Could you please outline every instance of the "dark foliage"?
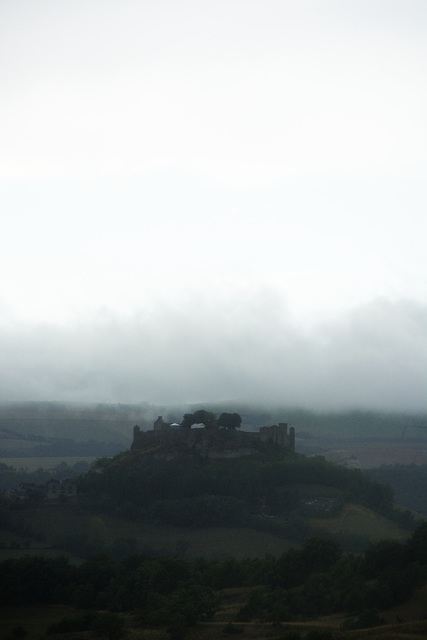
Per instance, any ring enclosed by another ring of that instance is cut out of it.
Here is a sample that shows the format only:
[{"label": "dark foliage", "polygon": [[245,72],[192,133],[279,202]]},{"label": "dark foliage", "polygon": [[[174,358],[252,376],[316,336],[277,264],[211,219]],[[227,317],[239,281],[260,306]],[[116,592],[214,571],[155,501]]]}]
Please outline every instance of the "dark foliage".
[{"label": "dark foliage", "polygon": [[219,417],[217,421],[217,425],[222,428],[229,429],[236,429],[240,428],[242,421],[241,416],[237,413],[222,413]]},{"label": "dark foliage", "polygon": [[[360,556],[342,552],[338,544],[330,539],[314,538],[276,558],[216,561],[203,558],[190,562],[178,557],[153,557],[143,554],[133,554],[118,562],[106,554],[93,555],[76,568],[64,558],[49,559],[35,556],[5,561],[0,564],[0,599],[6,605],[49,603],[71,604],[87,610],[87,614],[65,619],[50,629],[51,633],[90,630],[93,635],[106,633],[113,640],[124,634],[123,612],[133,612],[141,626],[167,627],[173,636],[181,636],[188,627],[213,615],[216,606],[213,590],[234,587],[252,587],[247,603],[241,609],[235,622],[242,622],[254,619],[276,623],[340,612],[355,616],[348,624],[356,629],[380,623],[377,612],[405,601],[415,589],[423,584],[427,575],[426,539],[427,525],[423,523],[406,543],[385,540],[371,546]],[[232,626],[223,632],[229,634],[237,633],[238,627]]]},{"label": "dark foliage", "polygon": [[[141,460],[134,454],[122,454],[110,460],[99,461],[98,465],[79,481],[79,490],[82,503],[92,509],[103,510],[118,516],[170,525],[194,527],[229,526],[249,526],[261,530],[270,530],[275,534],[299,540],[314,533],[301,516],[307,515],[294,487],[301,484],[312,484],[335,488],[340,494],[331,507],[319,506],[317,515],[327,516],[338,511],[347,500],[363,504],[388,517],[398,517],[393,508],[393,493],[390,487],[379,484],[357,470],[350,470],[328,462],[321,457],[308,458],[283,449],[279,451],[269,443],[262,443],[265,449],[258,454],[242,458],[213,460],[195,457],[178,457],[171,460],[159,460],[148,457]],[[220,430],[224,437],[236,435],[233,431]],[[266,520],[266,515],[275,517]]]},{"label": "dark foliage", "polygon": [[402,507],[414,511],[418,511],[427,516],[427,494],[425,490],[427,483],[427,465],[418,465],[412,464],[408,465],[397,464],[393,465],[385,465],[378,468],[366,470],[366,472],[374,481],[390,485],[394,491],[397,501]]},{"label": "dark foliage", "polygon": [[85,613],[87,614],[68,617],[63,617],[60,621],[49,626],[46,632],[46,635],[59,634],[87,631],[90,627],[92,621],[94,617],[94,613]]},{"label": "dark foliage", "polygon": [[204,409],[200,409],[192,413],[186,413],[183,417],[181,423],[181,427],[186,429],[190,428],[194,424],[204,424],[208,428],[212,429],[216,427],[217,423],[215,414],[211,412]]}]

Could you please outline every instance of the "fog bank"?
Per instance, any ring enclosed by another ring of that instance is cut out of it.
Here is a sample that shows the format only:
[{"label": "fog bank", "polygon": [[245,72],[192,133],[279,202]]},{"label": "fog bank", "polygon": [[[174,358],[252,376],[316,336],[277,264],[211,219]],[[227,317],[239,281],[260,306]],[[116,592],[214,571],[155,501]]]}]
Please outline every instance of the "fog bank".
[{"label": "fog bank", "polygon": [[310,329],[297,326],[278,296],[264,291],[255,296],[209,301],[209,297],[201,296],[180,306],[162,305],[126,318],[110,313],[102,313],[73,324],[55,325],[44,324],[3,326],[0,335],[3,364],[0,376],[0,401],[33,400],[49,400],[87,402],[138,402],[171,403],[240,401],[324,409],[358,408],[411,411],[426,410],[427,367],[427,307],[413,302],[391,302],[379,299]]}]

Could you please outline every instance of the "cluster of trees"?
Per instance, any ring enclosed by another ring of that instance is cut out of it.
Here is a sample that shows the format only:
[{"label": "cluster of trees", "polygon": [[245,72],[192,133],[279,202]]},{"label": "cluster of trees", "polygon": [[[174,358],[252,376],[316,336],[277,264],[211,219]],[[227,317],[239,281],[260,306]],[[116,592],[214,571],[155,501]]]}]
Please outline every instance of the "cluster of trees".
[{"label": "cluster of trees", "polygon": [[34,471],[28,471],[23,468],[17,469],[4,463],[0,463],[0,492],[18,487],[19,483],[31,483],[35,485],[40,485],[45,484],[48,480],[52,478],[60,480],[76,478],[80,475],[89,471],[90,465],[86,460],[81,460],[70,465],[63,461],[54,467],[48,470],[41,467]]},{"label": "cluster of trees", "polygon": [[[145,459],[143,464],[134,453],[120,454],[112,459],[101,459],[96,467],[78,480],[78,504],[93,515],[105,513],[131,520],[162,525],[201,528],[222,526],[243,527],[269,532],[283,538],[300,541],[317,533],[309,521],[307,510],[299,486],[304,485],[306,493],[310,484],[325,486],[336,493],[334,513],[338,512],[346,501],[361,503],[411,531],[415,525],[411,513],[394,509],[392,489],[380,484],[358,470],[350,470],[328,462],[322,457],[306,457],[287,450],[274,451],[274,443],[259,443],[273,449],[250,457],[234,459],[178,458],[169,461]],[[116,550],[95,536],[71,531],[51,541],[56,548],[70,551],[84,557],[104,549],[116,556],[123,547],[129,554],[136,546],[119,541]],[[34,505],[34,501],[13,503],[3,498],[0,502],[0,512],[4,528],[26,539],[40,539],[39,534],[25,517],[25,510]],[[347,550],[360,551],[366,546],[367,538],[361,533],[339,537]],[[315,517],[329,517],[331,512],[316,511]]]},{"label": "cluster of trees", "polygon": [[130,503],[144,510],[159,501],[193,499],[204,496],[233,497],[243,501],[249,511],[258,513],[261,502],[267,501],[273,510],[271,515],[279,515],[282,511],[287,512],[297,506],[294,500],[293,486],[300,484],[310,484],[334,487],[341,491],[345,499],[360,503],[386,514],[393,509],[393,492],[390,487],[379,484],[358,470],[351,470],[328,462],[322,457],[309,458],[286,451],[277,459],[253,456],[245,458],[212,460],[208,459],[178,458],[169,461],[149,459],[142,464],[131,454],[121,454],[109,461],[104,461],[79,480],[79,492],[93,506],[107,502],[114,507]]},{"label": "cluster of trees", "polygon": [[29,548],[32,540],[42,540],[42,535],[36,530],[31,522],[22,516],[24,509],[21,505],[15,505],[11,508],[10,500],[0,499],[0,517],[1,529],[13,535],[8,543],[3,539],[0,543],[0,549],[11,548]]},{"label": "cluster of trees", "polygon": [[[0,564],[0,597],[3,605],[42,604],[67,604],[87,610],[88,614],[67,618],[50,628],[50,633],[63,633],[90,630],[97,636],[97,631],[113,640],[123,635],[125,623],[121,613],[134,612],[134,624],[138,627],[169,627],[174,635],[182,635],[185,629],[199,621],[212,616],[215,609],[214,595],[205,578],[196,565],[174,557],[153,558],[142,554],[132,554],[118,563],[106,554],[95,554],[78,566],[72,565],[65,557],[47,558],[40,556],[28,556],[18,559],[9,559]],[[101,616],[97,610],[104,612]]]},{"label": "cluster of trees", "polygon": [[[360,503],[389,518],[395,519],[402,526],[412,529],[415,523],[410,515],[394,509],[392,490],[387,486],[379,484],[358,470],[350,470],[328,462],[322,457],[310,458],[283,450],[277,458],[262,455],[245,458],[212,460],[207,459],[177,458],[169,461],[149,459],[142,464],[132,454],[122,455],[91,470],[79,483],[80,501],[89,508],[140,521],[153,521],[159,524],[193,527],[241,526],[264,530],[293,539],[301,540],[301,536],[313,535],[304,513],[297,486],[313,484],[334,488],[341,498],[335,503],[338,510],[347,501]],[[267,511],[270,518],[263,517]]]},{"label": "cluster of trees", "polygon": [[343,554],[334,540],[314,538],[308,539],[300,549],[292,549],[272,563],[268,574],[252,592],[248,602],[241,609],[237,617],[239,621],[259,620],[273,622],[311,618],[341,612],[353,617],[346,622],[347,629],[365,626],[373,626],[373,621],[380,622],[378,612],[402,603],[409,599],[415,589],[424,584],[426,573],[425,554],[420,547],[427,542],[427,525],[422,525],[407,543],[385,540],[370,545],[363,555]]},{"label": "cluster of trees", "polygon": [[393,465],[384,465],[378,468],[366,470],[366,473],[377,482],[389,484],[394,490],[397,502],[404,507],[427,515],[427,495],[425,491],[427,480],[427,465],[418,465],[412,464],[408,465],[397,464]]},{"label": "cluster of trees", "polygon": [[214,413],[201,408],[193,413],[188,413],[184,414],[181,424],[181,428],[190,428],[194,424],[203,424],[210,429],[220,428],[232,430],[240,428],[242,421],[241,416],[237,413],[230,413],[224,412],[217,418]]},{"label": "cluster of trees", "polygon": [[[271,622],[281,622],[312,618],[337,612],[353,616],[346,625],[356,627],[379,622],[378,612],[403,602],[425,582],[427,567],[427,523],[416,529],[410,539],[405,543],[389,540],[370,545],[362,555],[345,554],[336,541],[320,538],[310,538],[299,548],[294,548],[277,557],[234,559],[219,561],[202,558],[191,561],[176,557],[153,557],[136,553],[117,561],[105,554],[93,555],[77,567],[63,557],[52,559],[34,556],[6,560],[0,564],[0,598],[3,605],[58,603],[70,604],[90,612],[100,610],[110,613],[111,628],[119,634],[124,628],[124,621],[117,621],[124,612],[133,612],[135,624],[144,627],[168,627],[174,635],[181,634],[191,625],[210,618],[218,607],[214,592],[222,589],[244,587],[249,590],[248,598],[233,622],[256,620]],[[56,625],[55,632],[78,630],[76,626],[106,623],[93,615],[80,615]]]}]

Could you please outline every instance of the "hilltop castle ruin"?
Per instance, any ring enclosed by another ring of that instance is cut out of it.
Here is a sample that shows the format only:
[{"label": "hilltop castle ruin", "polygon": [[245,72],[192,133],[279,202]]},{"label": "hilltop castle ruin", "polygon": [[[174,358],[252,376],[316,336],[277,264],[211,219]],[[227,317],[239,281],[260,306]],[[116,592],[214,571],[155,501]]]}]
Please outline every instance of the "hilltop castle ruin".
[{"label": "hilltop castle ruin", "polygon": [[183,428],[177,423],[166,423],[160,415],[154,423],[153,430],[143,431],[136,424],[133,430],[133,441],[131,447],[132,451],[144,451],[154,456],[171,458],[191,452],[210,458],[231,457],[240,457],[254,453],[259,449],[256,442],[263,441],[269,441],[292,451],[295,451],[295,429],[282,422],[277,425],[261,427],[258,432],[252,432],[237,430],[214,429],[205,427],[193,428]]}]

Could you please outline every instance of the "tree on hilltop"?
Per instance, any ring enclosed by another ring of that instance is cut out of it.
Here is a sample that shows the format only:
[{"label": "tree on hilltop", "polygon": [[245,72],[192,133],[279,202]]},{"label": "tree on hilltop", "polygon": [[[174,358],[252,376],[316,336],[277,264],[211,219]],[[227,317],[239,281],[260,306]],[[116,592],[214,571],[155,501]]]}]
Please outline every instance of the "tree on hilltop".
[{"label": "tree on hilltop", "polygon": [[190,428],[194,424],[204,424],[208,428],[216,428],[217,426],[216,418],[215,414],[204,409],[200,409],[191,414],[184,414],[181,424],[181,428]]},{"label": "tree on hilltop", "polygon": [[216,417],[214,413],[202,409],[198,410],[194,413],[195,424],[204,424],[208,428],[214,428],[217,426]]},{"label": "tree on hilltop", "polygon": [[193,423],[194,424],[195,423],[194,418],[194,414],[190,413],[185,413],[182,420],[180,426],[185,429],[190,429]]},{"label": "tree on hilltop", "polygon": [[240,428],[242,421],[241,416],[237,413],[222,413],[218,419],[217,423],[218,427],[221,427],[225,429],[234,430]]}]

